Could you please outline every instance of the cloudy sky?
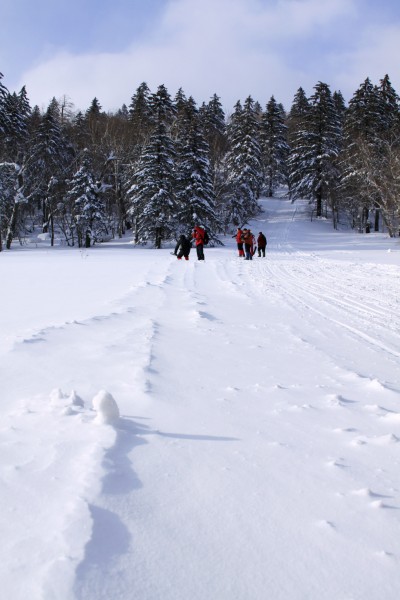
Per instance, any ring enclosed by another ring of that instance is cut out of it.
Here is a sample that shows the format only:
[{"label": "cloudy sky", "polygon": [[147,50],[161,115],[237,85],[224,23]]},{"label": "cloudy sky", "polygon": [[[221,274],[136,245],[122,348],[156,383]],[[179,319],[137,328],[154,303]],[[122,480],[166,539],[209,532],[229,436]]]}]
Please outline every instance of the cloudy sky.
[{"label": "cloudy sky", "polygon": [[288,109],[296,91],[301,85],[310,96],[317,81],[327,82],[333,90],[341,90],[347,102],[367,76],[376,84],[387,72],[396,90],[400,93],[400,0],[57,0],[0,0],[0,71],[4,76],[3,82],[10,91],[17,91],[26,84],[30,102],[44,108],[53,97],[68,96],[77,109],[85,110],[96,95],[104,110],[113,111],[127,104],[141,82],[146,81],[152,92],[163,83],[173,97],[180,87],[200,105],[215,93],[219,96],[226,112],[231,112],[234,104],[250,95],[264,106],[272,95]]}]

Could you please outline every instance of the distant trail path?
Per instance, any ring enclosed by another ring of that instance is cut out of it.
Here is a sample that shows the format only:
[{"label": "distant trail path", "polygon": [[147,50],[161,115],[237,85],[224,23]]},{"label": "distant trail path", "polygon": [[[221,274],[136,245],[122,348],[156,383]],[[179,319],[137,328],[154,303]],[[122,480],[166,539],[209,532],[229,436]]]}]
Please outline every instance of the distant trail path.
[{"label": "distant trail path", "polygon": [[293,205],[284,204],[280,206],[281,201],[277,200],[269,203],[270,218],[269,225],[272,231],[268,248],[268,261],[266,271],[261,270],[259,274],[267,288],[270,283],[278,290],[283,300],[298,311],[299,319],[308,318],[311,322],[317,318],[325,319],[343,328],[343,333],[358,337],[362,343],[367,343],[387,352],[389,360],[395,359],[395,364],[400,356],[400,316],[398,291],[400,287],[399,271],[396,267],[384,265],[377,268],[376,264],[358,264],[343,260],[325,259],[323,246],[318,254],[296,250],[296,225],[308,217]]}]

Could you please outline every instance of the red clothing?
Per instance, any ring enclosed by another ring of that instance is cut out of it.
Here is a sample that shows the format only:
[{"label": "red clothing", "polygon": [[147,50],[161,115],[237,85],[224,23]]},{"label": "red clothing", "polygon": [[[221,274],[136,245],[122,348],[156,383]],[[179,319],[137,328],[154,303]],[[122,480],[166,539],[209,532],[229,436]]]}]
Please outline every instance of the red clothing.
[{"label": "red clothing", "polygon": [[236,239],[237,243],[242,243],[243,241],[242,239],[243,231],[240,229],[237,230]]},{"label": "red clothing", "polygon": [[254,236],[250,230],[247,230],[243,235],[242,241],[246,244],[253,246],[255,240]]},{"label": "red clothing", "polygon": [[192,236],[195,240],[196,246],[203,245],[204,245],[204,235],[205,231],[203,228],[196,226],[194,229]]}]

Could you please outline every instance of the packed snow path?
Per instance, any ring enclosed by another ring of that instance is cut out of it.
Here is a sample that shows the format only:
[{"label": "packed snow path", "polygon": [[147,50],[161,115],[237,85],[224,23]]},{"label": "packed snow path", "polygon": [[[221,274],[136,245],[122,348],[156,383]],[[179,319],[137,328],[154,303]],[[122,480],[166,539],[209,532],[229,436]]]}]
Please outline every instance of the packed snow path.
[{"label": "packed snow path", "polygon": [[[206,248],[206,262],[176,260],[167,250],[137,249],[128,244],[108,245],[88,251],[40,249],[5,254],[5,277],[13,272],[14,300],[6,299],[1,350],[1,553],[0,583],[6,597],[15,600],[245,600],[397,600],[400,593],[400,474],[399,467],[400,411],[399,243],[381,236],[333,232],[329,223],[308,221],[307,206],[276,199],[264,201],[264,214],[251,225],[255,233],[262,229],[268,236],[267,258],[239,259],[231,237],[224,248]],[[121,415],[114,425],[98,423],[91,399],[104,388],[116,399]],[[48,276],[39,292],[29,288],[43,271]]]}]

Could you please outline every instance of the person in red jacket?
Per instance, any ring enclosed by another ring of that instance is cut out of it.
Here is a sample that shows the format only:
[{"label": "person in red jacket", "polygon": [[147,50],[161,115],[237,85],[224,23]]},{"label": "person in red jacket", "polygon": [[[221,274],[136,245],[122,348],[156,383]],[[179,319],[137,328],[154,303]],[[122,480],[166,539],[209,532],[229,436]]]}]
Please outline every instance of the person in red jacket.
[{"label": "person in red jacket", "polygon": [[252,257],[254,253],[254,246],[255,238],[253,234],[250,229],[244,229],[243,232],[243,238],[245,249],[245,260],[252,260]]},{"label": "person in red jacket", "polygon": [[196,249],[198,260],[204,260],[204,239],[205,229],[200,226],[196,224],[192,234],[192,236],[195,241]]},{"label": "person in red jacket", "polygon": [[237,233],[233,236],[231,236],[236,238],[238,253],[239,257],[244,257],[243,242],[243,233],[242,229],[238,227],[237,229]]}]

